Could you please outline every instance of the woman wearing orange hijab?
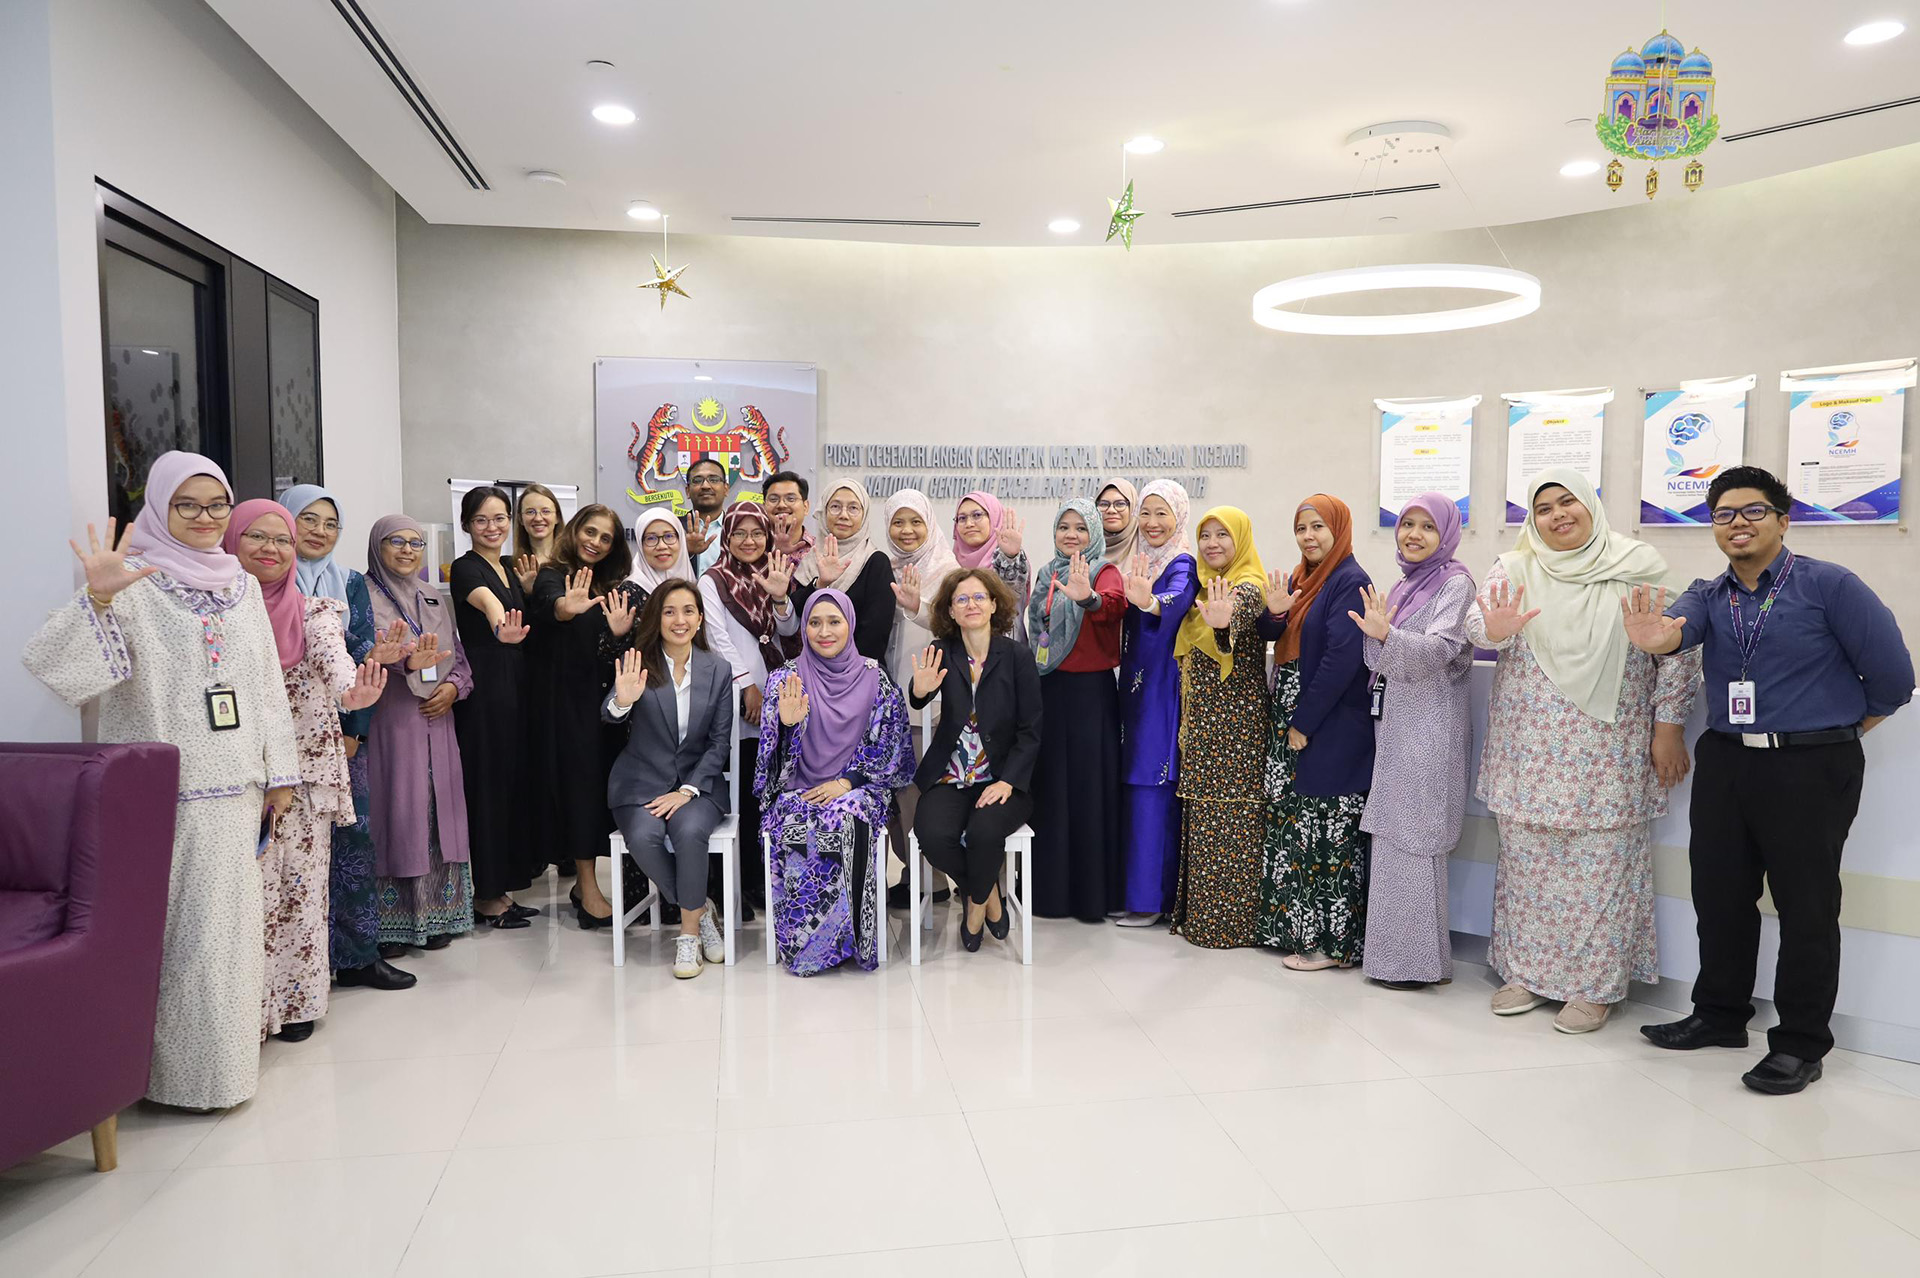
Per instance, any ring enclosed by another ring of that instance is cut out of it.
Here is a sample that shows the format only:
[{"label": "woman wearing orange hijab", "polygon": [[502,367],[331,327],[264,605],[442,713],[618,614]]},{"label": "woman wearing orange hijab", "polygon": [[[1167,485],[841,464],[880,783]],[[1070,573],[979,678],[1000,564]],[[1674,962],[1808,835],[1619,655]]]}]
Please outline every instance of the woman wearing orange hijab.
[{"label": "woman wearing orange hijab", "polygon": [[1359,828],[1371,782],[1374,742],[1362,633],[1346,614],[1364,606],[1363,593],[1373,583],[1352,554],[1352,516],[1345,502],[1316,493],[1298,507],[1293,527],[1302,560],[1290,575],[1270,574],[1262,636],[1275,640],[1266,782],[1267,811],[1265,869],[1255,923],[1260,942],[1286,952],[1286,966],[1302,972],[1359,962],[1365,929],[1367,835]]}]

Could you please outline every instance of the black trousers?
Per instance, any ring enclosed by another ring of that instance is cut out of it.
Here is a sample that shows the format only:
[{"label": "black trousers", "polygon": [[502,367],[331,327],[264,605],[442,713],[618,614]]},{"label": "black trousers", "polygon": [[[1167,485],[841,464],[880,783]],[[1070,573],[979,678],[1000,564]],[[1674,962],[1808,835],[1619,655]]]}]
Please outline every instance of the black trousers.
[{"label": "black trousers", "polygon": [[1769,1049],[1809,1060],[1821,1058],[1834,1046],[1829,1024],[1837,992],[1840,960],[1841,856],[1863,789],[1864,754],[1859,741],[1812,747],[1752,749],[1727,736],[1709,731],[1700,737],[1692,794],[1690,862],[1702,968],[1694,989],[1695,1014],[1719,1028],[1744,1028],[1750,1018],[1761,927],[1758,903],[1764,878],[1777,909],[1780,939],[1773,997],[1781,1023],[1769,1032]]},{"label": "black trousers", "polygon": [[1015,789],[1005,802],[981,808],[975,805],[986,786],[963,787],[943,782],[921,794],[913,826],[923,854],[935,868],[953,879],[972,903],[985,904],[1003,868],[1006,838],[1027,821],[1033,803],[1028,793]]}]

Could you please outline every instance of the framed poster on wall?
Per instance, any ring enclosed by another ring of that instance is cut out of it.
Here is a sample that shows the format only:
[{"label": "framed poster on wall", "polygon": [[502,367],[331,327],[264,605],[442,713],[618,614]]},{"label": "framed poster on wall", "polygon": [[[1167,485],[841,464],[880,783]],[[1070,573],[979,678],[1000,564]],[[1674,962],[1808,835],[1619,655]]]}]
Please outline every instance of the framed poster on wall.
[{"label": "framed poster on wall", "polygon": [[1375,399],[1380,415],[1379,527],[1395,528],[1400,511],[1412,498],[1427,492],[1441,493],[1453,499],[1459,508],[1463,526],[1469,521],[1472,418],[1481,396],[1438,400]]},{"label": "framed poster on wall", "polygon": [[744,497],[757,500],[764,480],[777,470],[792,469],[812,482],[817,468],[817,366],[796,362],[609,357],[595,360],[595,499],[619,513],[630,537],[635,519],[647,507],[662,503],[679,516],[690,510],[685,491],[685,470],[696,461],[710,457],[725,464],[730,481],[727,502]]},{"label": "framed poster on wall", "polygon": [[1743,463],[1748,393],[1757,381],[1753,374],[1744,377],[1687,381],[1673,389],[1643,389],[1644,409],[1639,520],[1642,526],[1711,525],[1706,495],[1717,472]]},{"label": "framed poster on wall", "polygon": [[1605,405],[1615,397],[1610,386],[1577,390],[1504,393],[1502,397],[1508,403],[1509,428],[1507,444],[1506,523],[1511,528],[1527,521],[1527,484],[1538,472],[1551,466],[1568,466],[1580,471],[1600,493]]},{"label": "framed poster on wall", "polygon": [[1797,522],[1813,524],[1896,524],[1901,514],[1901,460],[1906,402],[1920,361],[1905,360],[1790,371],[1781,375],[1781,389],[1789,392],[1787,485],[1793,498],[1792,517]]}]

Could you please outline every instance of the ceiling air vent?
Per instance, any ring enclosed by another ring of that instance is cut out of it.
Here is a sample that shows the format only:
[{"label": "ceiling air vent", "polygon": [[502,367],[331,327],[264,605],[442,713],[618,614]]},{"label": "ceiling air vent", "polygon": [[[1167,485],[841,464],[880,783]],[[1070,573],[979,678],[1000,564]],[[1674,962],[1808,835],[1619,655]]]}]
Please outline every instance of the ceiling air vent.
[{"label": "ceiling air vent", "polygon": [[1896,108],[1920,105],[1920,96],[1914,96],[1816,116],[1794,121],[1723,135],[1720,140],[1724,142],[1735,142],[1847,119]]},{"label": "ceiling air vent", "polygon": [[767,216],[733,216],[730,220],[734,222],[817,225],[977,228],[982,224],[978,221],[929,220],[831,217]]},{"label": "ceiling air vent", "polygon": [[1299,197],[1262,202],[1179,211],[1171,215],[1180,218],[1305,205],[1440,190],[1440,183],[1431,183]]},{"label": "ceiling air vent", "polygon": [[356,0],[331,0],[337,11],[452,163],[465,181],[475,190],[491,190],[490,186],[450,129]]}]

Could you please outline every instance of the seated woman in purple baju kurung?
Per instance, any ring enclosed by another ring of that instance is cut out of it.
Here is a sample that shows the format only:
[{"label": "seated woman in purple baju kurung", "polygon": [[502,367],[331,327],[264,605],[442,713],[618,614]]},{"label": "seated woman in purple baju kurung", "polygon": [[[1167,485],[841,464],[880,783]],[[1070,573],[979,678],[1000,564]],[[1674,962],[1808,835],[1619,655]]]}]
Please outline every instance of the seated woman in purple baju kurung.
[{"label": "seated woman in purple baju kurung", "polygon": [[904,696],[876,661],[861,656],[851,643],[856,613],[845,592],[821,588],[808,599],[802,619],[802,655],[771,673],[765,687],[754,789],[762,804],[761,832],[768,857],[767,908],[780,958],[796,975],[812,975],[851,959],[866,970],[878,967],[878,929],[886,924],[871,883],[886,870],[878,855],[879,833],[885,829],[895,789],[911,781],[914,762]]}]

